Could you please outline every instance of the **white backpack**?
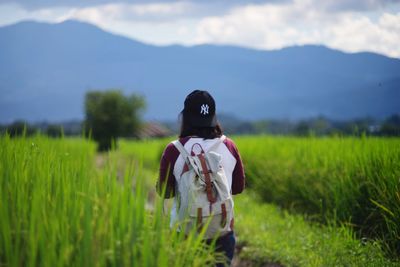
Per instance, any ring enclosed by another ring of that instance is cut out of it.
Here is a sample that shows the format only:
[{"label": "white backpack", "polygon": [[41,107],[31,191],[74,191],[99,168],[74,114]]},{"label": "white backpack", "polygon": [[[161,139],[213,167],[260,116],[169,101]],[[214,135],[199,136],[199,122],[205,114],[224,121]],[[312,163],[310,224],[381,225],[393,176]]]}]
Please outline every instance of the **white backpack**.
[{"label": "white backpack", "polygon": [[184,159],[188,170],[182,173],[176,190],[178,217],[179,222],[187,234],[195,227],[200,231],[207,224],[204,237],[206,239],[214,238],[215,236],[222,235],[230,231],[230,224],[233,217],[233,201],[225,172],[221,165],[222,156],[214,151],[224,140],[226,136],[222,136],[206,153],[199,143],[193,144],[201,147],[201,153],[196,155],[191,151],[190,155],[178,140],[173,143]]}]

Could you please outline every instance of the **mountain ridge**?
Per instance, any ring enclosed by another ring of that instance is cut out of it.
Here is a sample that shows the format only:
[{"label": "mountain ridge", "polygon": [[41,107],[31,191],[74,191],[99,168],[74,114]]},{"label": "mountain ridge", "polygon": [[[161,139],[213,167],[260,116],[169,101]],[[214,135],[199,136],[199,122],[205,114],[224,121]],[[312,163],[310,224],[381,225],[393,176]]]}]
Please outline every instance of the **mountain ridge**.
[{"label": "mountain ridge", "polygon": [[292,46],[276,50],[260,50],[224,45],[204,45],[186,46],[176,45],[160,46],[150,45],[122,36],[107,32],[91,24],[75,21],[67,21],[56,24],[27,21],[0,28],[0,78],[1,82],[0,121],[11,121],[16,119],[39,120],[64,120],[83,117],[83,105],[84,93],[89,89],[122,88],[127,93],[137,92],[145,96],[149,105],[145,116],[150,119],[174,119],[180,111],[184,97],[193,89],[208,89],[215,96],[219,111],[233,114],[244,119],[281,118],[294,119],[322,115],[336,119],[342,119],[369,116],[380,118],[400,111],[396,99],[400,99],[400,60],[369,52],[347,53],[319,45]]}]

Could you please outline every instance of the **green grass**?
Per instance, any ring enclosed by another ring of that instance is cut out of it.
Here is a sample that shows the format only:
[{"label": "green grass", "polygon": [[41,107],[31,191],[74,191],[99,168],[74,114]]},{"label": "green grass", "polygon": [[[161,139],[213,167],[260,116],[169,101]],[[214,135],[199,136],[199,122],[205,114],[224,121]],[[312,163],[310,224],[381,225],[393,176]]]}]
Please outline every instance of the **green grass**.
[{"label": "green grass", "polygon": [[[186,239],[170,229],[168,217],[162,215],[162,200],[154,194],[154,185],[157,177],[159,160],[162,152],[169,140],[148,141],[144,142],[121,140],[117,150],[109,153],[96,154],[94,143],[78,139],[51,139],[40,136],[10,139],[6,136],[0,136],[0,266],[204,266],[216,260],[211,248],[203,246],[199,237],[192,235]],[[399,266],[398,262],[385,258],[384,248],[398,239],[398,217],[399,139],[365,139],[241,137],[234,139],[238,145],[244,161],[250,187],[241,195],[235,197],[235,224],[241,249],[240,256],[242,260],[261,266],[267,262],[277,262],[287,266]],[[351,225],[339,222],[351,222],[368,231],[381,239],[359,239]],[[265,204],[265,200],[278,204]],[[293,216],[292,211],[302,213]]]},{"label": "green grass", "polygon": [[[254,173],[254,171],[268,171],[267,164],[263,166],[265,157],[260,157],[260,161],[256,161],[255,157],[264,152],[273,159],[271,154],[280,155],[274,162],[277,166],[274,174],[287,171],[290,177],[290,171],[285,169],[287,162],[283,159],[290,158],[292,151],[286,149],[285,142],[295,141],[305,144],[300,147],[309,146],[308,139],[267,138],[251,137],[233,138],[240,147],[247,173],[250,177],[250,183],[254,189],[244,191],[243,195],[235,196],[235,223],[239,237],[240,243],[245,244],[241,257],[255,265],[263,266],[265,262],[277,262],[290,266],[395,266],[400,263],[386,259],[384,254],[385,240],[358,239],[352,228],[337,222],[333,216],[326,216],[318,213],[311,216],[292,215],[274,205],[259,203],[267,198],[254,198],[255,188],[259,194],[265,190],[277,191],[276,196],[280,194],[283,202],[288,195],[284,193],[290,190],[282,180],[283,185],[273,184],[266,188],[263,177],[260,173]],[[161,153],[169,140],[163,140],[147,142],[121,142],[120,146],[119,158],[123,158],[129,155],[133,155],[146,166],[154,166],[154,175],[157,175],[158,163]],[[326,225],[309,222],[316,216],[325,218]],[[285,204],[292,210],[299,207],[290,198]],[[323,141],[334,145],[341,140],[333,139],[328,139]],[[336,154],[346,152],[336,150]],[[308,204],[306,200],[303,204],[306,208]],[[281,176],[277,175],[276,183]],[[372,143],[371,145],[379,146],[379,144]],[[339,154],[336,158],[342,158]],[[274,153],[269,152],[272,148]],[[313,141],[319,143],[318,139]],[[318,208],[318,212],[322,211]]]},{"label": "green grass", "polygon": [[333,224],[328,226],[310,222],[300,215],[293,215],[275,205],[260,203],[259,199],[252,197],[251,190],[245,194],[235,197],[235,224],[241,249],[240,256],[243,261],[250,262],[252,266],[263,266],[267,263],[272,262],[279,263],[285,266],[381,266],[399,266],[400,263],[386,259],[381,246],[381,242],[375,241],[360,240],[356,238],[352,230],[347,227]]},{"label": "green grass", "polygon": [[[103,168],[95,168],[95,144],[81,140],[60,139],[56,140],[38,136],[31,138],[19,138],[11,139],[7,136],[1,136],[0,141],[0,266],[203,266],[212,263],[215,259],[209,248],[203,245],[201,238],[191,235],[187,238],[169,229],[168,217],[161,215],[161,201],[154,201],[152,210],[146,209],[148,196],[147,190],[142,179],[142,170],[133,164],[127,164],[122,174],[118,177],[117,163],[111,158]],[[136,186],[133,191],[133,180]]]},{"label": "green grass", "polygon": [[255,188],[264,201],[275,203],[292,211],[309,214],[314,219],[325,222],[333,220],[353,226],[362,236],[378,238],[384,241],[385,249],[390,251],[393,256],[400,256],[400,139],[380,138],[311,138],[269,137],[243,137],[237,139],[237,143],[244,159],[249,185]]}]

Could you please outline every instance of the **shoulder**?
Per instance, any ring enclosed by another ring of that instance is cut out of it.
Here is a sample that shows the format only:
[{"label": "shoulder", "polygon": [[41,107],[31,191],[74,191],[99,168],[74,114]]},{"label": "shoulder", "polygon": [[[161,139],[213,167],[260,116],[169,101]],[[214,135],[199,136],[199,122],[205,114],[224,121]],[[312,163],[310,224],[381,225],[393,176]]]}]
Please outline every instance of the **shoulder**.
[{"label": "shoulder", "polygon": [[179,152],[177,148],[175,147],[174,142],[178,141],[183,145],[191,138],[189,137],[183,137],[185,138],[180,138],[176,140],[170,142],[165,148],[163,153],[163,157],[171,159],[177,158],[179,156]]},{"label": "shoulder", "polygon": [[176,141],[171,141],[173,142],[168,143],[164,150],[164,154],[168,154],[175,151],[178,151],[174,144],[172,144]]},{"label": "shoulder", "polygon": [[231,139],[227,137],[226,137],[224,141],[223,142],[231,153],[233,152],[237,153],[238,150],[236,145],[234,141]]}]

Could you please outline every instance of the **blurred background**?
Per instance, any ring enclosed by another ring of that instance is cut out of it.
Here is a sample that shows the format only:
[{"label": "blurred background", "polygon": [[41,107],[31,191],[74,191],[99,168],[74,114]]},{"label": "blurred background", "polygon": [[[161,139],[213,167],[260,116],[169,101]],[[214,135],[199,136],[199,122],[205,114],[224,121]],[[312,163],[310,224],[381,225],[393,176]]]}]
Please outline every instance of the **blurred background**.
[{"label": "blurred background", "polygon": [[208,90],[216,99],[218,116],[226,132],[238,134],[266,133],[271,134],[321,135],[344,134],[400,135],[400,0],[342,0],[230,1],[226,0],[206,1],[157,1],[61,0],[17,1],[1,0],[0,5],[0,120],[2,132],[7,128],[20,129],[27,125],[27,132],[39,130],[56,135],[61,125],[65,134],[80,134],[90,114],[87,98],[92,92],[115,92],[128,98],[140,99],[141,104],[130,110],[141,123],[123,134],[127,136],[144,137],[164,136],[176,133],[178,116],[182,109],[185,96],[195,89]]}]

